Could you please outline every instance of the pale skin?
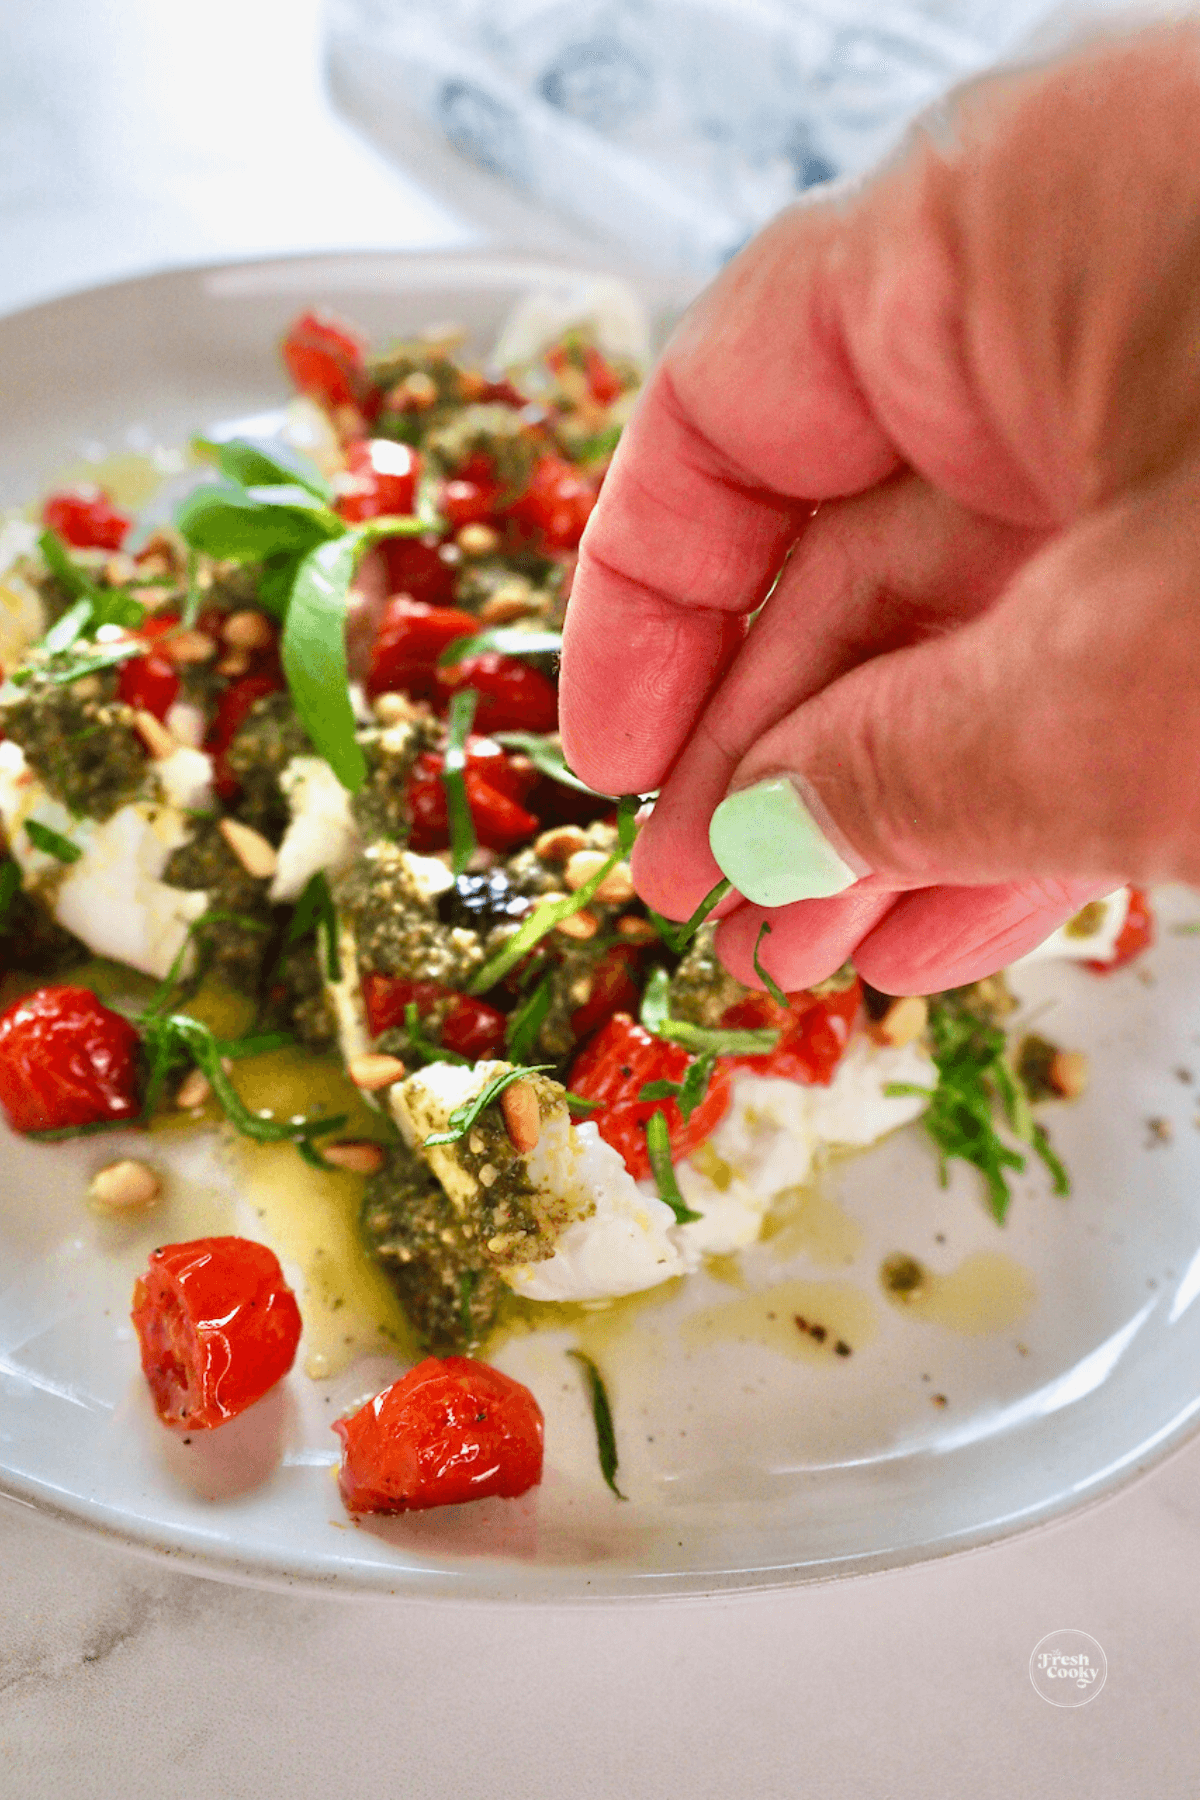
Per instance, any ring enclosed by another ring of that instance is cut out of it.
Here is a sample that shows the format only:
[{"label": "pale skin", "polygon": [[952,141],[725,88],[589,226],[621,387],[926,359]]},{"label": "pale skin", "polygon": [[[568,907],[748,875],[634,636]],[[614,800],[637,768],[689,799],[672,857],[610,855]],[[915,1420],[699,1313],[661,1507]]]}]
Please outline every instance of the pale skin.
[{"label": "pale skin", "polygon": [[[974,84],[867,185],[791,209],[748,247],[692,307],[643,394],[585,534],[566,630],[561,693],[563,744],[573,768],[606,793],[663,791],[634,855],[638,891],[668,917],[686,918],[719,878],[707,826],[721,798],[766,776],[796,771],[816,794],[835,839],[868,874],[839,896],[766,910],[735,897],[725,902],[717,949],[737,977],[758,986],[750,958],[763,919],[771,921],[767,968],[790,991],[824,978],[851,956],[865,979],[888,993],[931,992],[990,973],[1030,948],[1091,897],[1127,882],[1200,881],[1200,24],[1185,23],[1091,45],[1056,63]],[[743,624],[784,570],[749,638]]]}]

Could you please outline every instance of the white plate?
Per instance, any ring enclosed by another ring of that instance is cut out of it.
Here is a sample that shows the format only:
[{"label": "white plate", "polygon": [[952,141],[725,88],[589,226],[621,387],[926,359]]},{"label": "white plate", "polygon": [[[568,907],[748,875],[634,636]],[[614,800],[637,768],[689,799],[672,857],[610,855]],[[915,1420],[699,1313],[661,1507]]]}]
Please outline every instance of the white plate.
[{"label": "white plate", "polygon": [[[6,1138],[0,1234],[0,1489],[50,1511],[227,1575],[419,1594],[544,1599],[696,1592],[783,1584],[903,1564],[1006,1536],[1112,1490],[1184,1440],[1200,1402],[1200,1134],[1196,1130],[1200,943],[1168,928],[1200,913],[1200,901],[1181,892],[1164,897],[1161,941],[1136,969],[1101,980],[1078,968],[1038,967],[1022,983],[1043,1031],[1093,1054],[1093,1086],[1083,1103],[1053,1115],[1054,1137],[1075,1178],[1070,1199],[1053,1199],[1039,1168],[1018,1182],[1007,1228],[991,1223],[972,1172],[958,1168],[944,1191],[919,1128],[828,1170],[802,1226],[747,1253],[739,1290],[724,1270],[631,1310],[620,1333],[595,1320],[587,1338],[603,1362],[614,1404],[626,1504],[601,1485],[579,1371],[564,1355],[574,1330],[509,1339],[496,1360],[532,1385],[547,1415],[545,1484],[529,1497],[353,1527],[338,1505],[330,1419],[390,1373],[378,1359],[317,1383],[300,1371],[243,1419],[189,1448],[155,1424],[127,1319],[132,1281],[152,1245],[201,1229],[264,1230],[216,1138],[198,1135],[173,1151],[171,1194],[152,1220],[116,1226],[91,1218],[82,1202],[88,1172],[120,1151],[112,1139],[45,1148]],[[5,404],[0,501],[27,499],[78,455],[184,440],[195,427],[268,409],[283,397],[273,346],[292,314],[313,302],[337,307],[379,336],[453,316],[486,343],[514,298],[547,275],[529,261],[378,256],[309,259],[166,275],[87,293],[0,321]],[[903,1250],[944,1273],[981,1254],[1007,1258],[985,1288],[1007,1322],[984,1334],[905,1314],[882,1297],[878,1263]],[[825,1284],[780,1294],[784,1332],[800,1306],[857,1322],[853,1356],[804,1361],[712,1319],[713,1307],[766,1309],[746,1296],[785,1281]],[[1024,1317],[1011,1316],[1023,1285],[1032,1295]],[[1146,1121],[1167,1120],[1170,1142]]]}]

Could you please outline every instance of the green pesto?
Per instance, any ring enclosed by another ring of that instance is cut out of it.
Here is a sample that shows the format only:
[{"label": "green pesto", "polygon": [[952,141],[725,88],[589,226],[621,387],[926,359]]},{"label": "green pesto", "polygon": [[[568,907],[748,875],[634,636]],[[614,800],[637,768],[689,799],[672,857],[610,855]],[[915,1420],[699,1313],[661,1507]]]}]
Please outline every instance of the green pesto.
[{"label": "green pesto", "polygon": [[4,917],[0,938],[0,973],[17,968],[32,974],[49,975],[84,964],[91,954],[83,943],[59,925],[37,894],[18,890],[13,896]]},{"label": "green pesto", "polygon": [[484,959],[478,933],[463,927],[452,928],[442,923],[433,907],[421,896],[399,846],[382,841],[372,845],[335,884],[334,899],[340,917],[352,926],[361,970],[435,981],[462,990]]},{"label": "green pesto", "polygon": [[486,603],[498,597],[523,601],[529,610],[529,616],[540,624],[556,624],[561,616],[561,569],[543,558],[523,555],[465,559],[459,567],[455,587],[455,605],[478,613]]},{"label": "green pesto", "polygon": [[337,1046],[337,1020],[327,998],[323,968],[318,957],[316,940],[310,937],[286,950],[270,981],[268,1000],[271,1023],[290,1030],[299,1041],[314,1051],[325,1052]]},{"label": "green pesto", "polygon": [[[162,878],[170,886],[207,892],[209,912],[243,916],[269,927],[273,919],[266,897],[264,883],[248,874],[223,837],[215,820],[200,820],[191,839],[170,854]],[[205,927],[201,953],[208,971],[240,992],[254,992],[258,987],[270,941],[269,931],[254,930],[224,919]]]},{"label": "green pesto", "polygon": [[423,451],[434,466],[448,475],[461,468],[475,455],[483,454],[491,460],[501,487],[508,497],[513,497],[527,486],[534,464],[542,453],[542,447],[535,434],[531,433],[520,411],[507,405],[483,403],[462,407],[448,420],[424,436]]},{"label": "green pesto", "polygon": [[440,733],[434,717],[418,715],[393,726],[361,733],[359,737],[367,764],[367,777],[361,788],[351,797],[350,809],[361,836],[368,844],[382,838],[402,843],[408,837],[409,821],[405,798],[406,782],[420,752],[436,747]]},{"label": "green pesto", "polygon": [[230,744],[227,755],[230,770],[242,786],[236,809],[238,817],[278,843],[287,827],[290,812],[279,779],[292,757],[313,754],[312,745],[287,693],[278,692],[256,701]]},{"label": "green pesto", "polygon": [[715,926],[707,923],[701,926],[688,946],[671,979],[669,1009],[671,1016],[701,1026],[712,1028],[719,1026],[727,1009],[746,996],[749,991],[730,974],[719,961],[714,950]]},{"label": "green pesto", "polygon": [[2,721],[6,734],[23,749],[28,763],[52,795],[77,816],[105,820],[144,788],[147,772],[146,750],[135,728],[133,710],[116,699],[118,671],[109,668],[72,681],[52,680],[93,653],[96,646],[83,642],[48,658],[28,661],[21,670],[26,683],[3,710]]}]

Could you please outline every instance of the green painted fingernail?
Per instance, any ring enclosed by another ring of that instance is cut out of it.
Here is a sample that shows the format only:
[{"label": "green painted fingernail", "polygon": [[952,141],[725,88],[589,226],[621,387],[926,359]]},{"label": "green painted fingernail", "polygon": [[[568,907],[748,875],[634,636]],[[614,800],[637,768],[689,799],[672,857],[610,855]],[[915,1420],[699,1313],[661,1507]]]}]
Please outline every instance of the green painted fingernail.
[{"label": "green painted fingernail", "polygon": [[860,878],[827,839],[790,778],[771,777],[729,795],[715,810],[710,826],[710,847],[720,868],[747,900],[768,907],[778,907],[803,899],[827,897],[842,892]]}]

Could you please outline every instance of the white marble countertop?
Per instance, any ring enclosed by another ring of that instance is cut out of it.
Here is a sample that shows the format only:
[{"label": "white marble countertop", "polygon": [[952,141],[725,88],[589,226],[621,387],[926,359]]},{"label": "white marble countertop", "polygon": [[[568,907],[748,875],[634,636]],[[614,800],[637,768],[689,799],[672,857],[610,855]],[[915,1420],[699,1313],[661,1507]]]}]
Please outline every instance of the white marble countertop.
[{"label": "white marble countertop", "polygon": [[[737,1796],[901,1800],[970,1793],[977,1800],[1032,1794],[1171,1800],[1194,1792],[1194,1670],[1200,1660],[1200,1444],[1194,1444],[1136,1487],[1077,1518],[1002,1546],[902,1572],[741,1600],[529,1611],[322,1599],[197,1579],[0,1502],[0,1794],[21,1800],[80,1795],[126,1799],[378,1793],[425,1797]],[[0,310],[151,267],[276,251],[464,244],[471,234],[432,197],[378,160],[327,108],[317,75],[317,0],[210,0],[202,10],[134,0],[41,0],[7,12],[0,100]],[[1053,1708],[1034,1692],[1026,1670],[1035,1643],[1064,1625],[1092,1633],[1108,1655],[1108,1683],[1091,1705]]]}]

